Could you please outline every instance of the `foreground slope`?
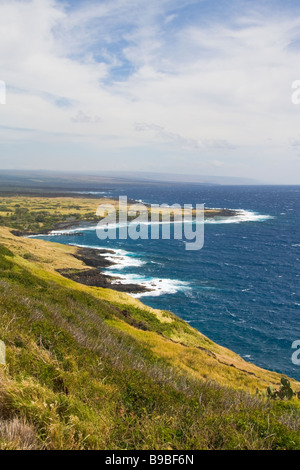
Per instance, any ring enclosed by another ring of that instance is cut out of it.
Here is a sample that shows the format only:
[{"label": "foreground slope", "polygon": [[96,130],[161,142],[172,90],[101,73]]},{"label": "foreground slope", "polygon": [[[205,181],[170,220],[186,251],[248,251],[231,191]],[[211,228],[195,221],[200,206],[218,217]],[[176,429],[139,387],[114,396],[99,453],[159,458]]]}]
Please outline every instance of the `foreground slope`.
[{"label": "foreground slope", "polygon": [[[261,369],[245,361],[231,351],[217,345],[171,313],[152,309],[127,295],[107,289],[84,286],[61,276],[56,270],[66,268],[79,270],[88,268],[75,258],[76,248],[31,239],[17,238],[7,228],[0,228],[0,337],[7,346],[7,364],[0,367],[0,449],[21,448],[72,449],[259,449],[300,448],[299,435],[299,401],[271,402],[255,395],[256,389],[263,390],[270,384],[278,384],[281,378],[278,374]],[[299,389],[299,384],[293,381],[293,388]]]}]

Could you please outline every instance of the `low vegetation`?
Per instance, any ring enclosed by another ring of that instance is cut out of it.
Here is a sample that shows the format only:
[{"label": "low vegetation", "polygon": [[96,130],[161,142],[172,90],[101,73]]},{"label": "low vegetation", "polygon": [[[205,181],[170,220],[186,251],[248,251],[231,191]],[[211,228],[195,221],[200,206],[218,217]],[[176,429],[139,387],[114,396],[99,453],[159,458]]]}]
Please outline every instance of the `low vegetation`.
[{"label": "low vegetation", "polygon": [[[277,384],[281,377],[246,362],[230,351],[217,345],[170,313],[150,309],[127,295],[109,290],[80,285],[59,275],[56,271],[57,263],[84,268],[73,255],[76,249],[35,240],[14,237],[7,229],[1,228],[0,235],[0,337],[6,344],[7,364],[0,367],[0,449],[242,449],[299,449],[299,402],[295,397],[288,401],[274,401],[255,395],[256,386],[262,392],[268,383]],[[291,381],[295,389],[299,388],[299,383]]]},{"label": "low vegetation", "polygon": [[296,391],[292,389],[290,381],[287,378],[283,377],[281,379],[281,383],[279,388],[274,390],[275,389],[271,386],[270,385],[267,389],[267,396],[270,398],[275,399],[279,399],[283,400],[285,399],[290,400],[294,397],[296,397],[300,400],[300,391],[296,392]]},{"label": "low vegetation", "polygon": [[47,231],[53,229],[57,224],[66,223],[76,223],[76,221],[94,221],[97,207],[102,202],[99,199],[62,197],[58,198],[54,197],[11,196],[0,198],[0,225],[9,227],[24,232],[32,232]]}]

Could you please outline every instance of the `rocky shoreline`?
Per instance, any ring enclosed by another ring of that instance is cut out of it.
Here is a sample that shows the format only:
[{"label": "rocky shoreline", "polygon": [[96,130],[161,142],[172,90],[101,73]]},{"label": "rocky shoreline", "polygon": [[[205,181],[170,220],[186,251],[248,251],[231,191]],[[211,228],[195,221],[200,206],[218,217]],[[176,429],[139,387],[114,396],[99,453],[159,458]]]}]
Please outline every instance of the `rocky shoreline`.
[{"label": "rocky shoreline", "polygon": [[77,253],[73,255],[76,258],[81,261],[87,266],[93,269],[84,269],[80,270],[68,269],[63,269],[57,270],[61,275],[82,284],[95,287],[108,288],[121,292],[135,294],[149,292],[153,290],[136,284],[126,284],[118,282],[118,278],[114,276],[110,276],[102,272],[103,269],[114,265],[115,263],[105,257],[105,254],[109,255],[114,254],[114,250],[103,249],[103,250],[88,248],[78,248]]}]

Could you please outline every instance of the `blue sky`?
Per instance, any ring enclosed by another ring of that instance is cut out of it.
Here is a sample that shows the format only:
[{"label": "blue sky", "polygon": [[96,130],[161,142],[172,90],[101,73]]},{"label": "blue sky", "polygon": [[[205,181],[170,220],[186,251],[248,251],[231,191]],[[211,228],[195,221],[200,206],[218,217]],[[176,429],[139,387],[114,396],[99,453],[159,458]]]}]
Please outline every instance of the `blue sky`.
[{"label": "blue sky", "polygon": [[272,183],[300,184],[300,106],[292,103],[292,83],[300,78],[300,5],[298,1],[214,0],[116,0],[112,1],[0,0],[0,80],[5,81],[7,88],[6,105],[0,105],[0,168],[75,170],[93,171],[124,170],[249,177]]}]

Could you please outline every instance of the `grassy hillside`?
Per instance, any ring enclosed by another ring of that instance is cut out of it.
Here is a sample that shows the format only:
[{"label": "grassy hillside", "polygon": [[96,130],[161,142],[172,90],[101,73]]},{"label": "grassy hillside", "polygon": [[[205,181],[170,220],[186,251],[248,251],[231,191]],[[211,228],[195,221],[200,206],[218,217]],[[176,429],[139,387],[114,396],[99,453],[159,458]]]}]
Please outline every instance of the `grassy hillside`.
[{"label": "grassy hillside", "polygon": [[[234,353],[217,345],[171,313],[152,309],[127,295],[107,289],[83,286],[61,276],[56,270],[62,268],[87,269],[80,260],[75,258],[76,248],[12,236],[8,228],[0,228],[0,339],[5,342],[7,349],[7,364],[0,367],[0,449],[241,449],[300,449],[299,429],[300,415],[299,400],[273,401],[256,396],[256,388],[262,391],[270,384],[279,384],[280,376],[247,363]],[[299,384],[293,381],[293,388],[299,390]]]}]

